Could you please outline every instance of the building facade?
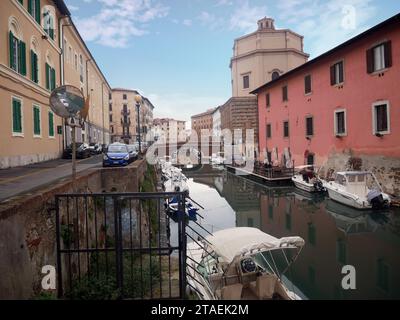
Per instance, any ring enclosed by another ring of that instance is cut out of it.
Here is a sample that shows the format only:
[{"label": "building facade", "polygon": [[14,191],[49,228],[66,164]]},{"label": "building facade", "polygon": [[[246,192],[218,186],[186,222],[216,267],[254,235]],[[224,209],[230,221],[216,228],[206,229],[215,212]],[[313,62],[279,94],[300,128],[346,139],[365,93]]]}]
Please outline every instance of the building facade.
[{"label": "building facade", "polygon": [[202,130],[209,130],[210,134],[212,133],[213,127],[213,114],[215,110],[215,108],[207,110],[207,111],[200,114],[195,115],[191,117],[191,126],[192,130],[196,132],[198,136],[199,140],[200,139]]},{"label": "building facade", "polygon": [[400,101],[400,92],[397,87],[400,71],[400,15],[397,15],[324,54],[268,83],[254,91],[258,97],[260,155],[262,159],[284,165],[289,158],[295,161],[295,165],[312,164],[335,170],[347,170],[350,159],[356,157],[362,160],[362,168],[375,171],[388,192],[399,193],[400,165],[400,110],[397,106]]},{"label": "building facade", "polygon": [[[139,95],[139,91],[119,88],[112,89],[112,93],[110,97],[109,112],[109,116],[111,140],[113,142],[123,142],[128,144],[132,144],[139,141],[138,120],[138,112],[135,97]],[[151,130],[153,123],[153,113],[154,107],[148,98],[142,97],[139,109],[140,138],[142,142],[146,140],[147,133]]]},{"label": "building facade", "polygon": [[60,58],[62,53],[60,43],[60,38],[57,23],[60,18],[69,15],[68,9],[62,3],[48,0],[32,1],[2,0],[1,4],[0,17],[0,40],[3,45],[0,48],[0,99],[3,103],[0,120],[0,168],[14,167],[57,158],[61,155],[63,149],[62,122],[51,110],[49,106],[49,97],[52,90],[61,84],[60,73]]},{"label": "building facade", "polygon": [[[83,128],[77,128],[76,141],[79,142],[108,144],[110,141],[108,109],[108,101],[111,88],[105,77],[96,62],[76,28],[71,19],[63,19],[60,28],[63,34],[62,50],[63,54],[61,66],[61,71],[63,75],[63,84],[75,86],[83,92],[85,99],[89,99],[89,111],[87,120]],[[65,125],[65,145],[71,144],[71,128]]]},{"label": "building facade", "polygon": [[221,136],[221,116],[220,107],[217,107],[213,113],[212,115],[213,129],[213,137],[217,137],[217,138]]},{"label": "building facade", "polygon": [[303,37],[292,31],[287,29],[277,30],[274,25],[274,20],[270,18],[264,18],[258,21],[258,27],[257,31],[234,40],[233,54],[230,65],[232,77],[232,97],[239,97],[248,96],[251,91],[274,78],[278,77],[284,73],[306,62],[309,56],[303,50]]},{"label": "building facade", "polygon": [[164,141],[167,143],[171,142],[178,143],[186,142],[187,138],[186,129],[186,121],[182,121],[168,118],[158,118],[153,120],[153,133],[155,140],[160,141]]},{"label": "building facade", "polygon": [[1,2],[0,19],[0,41],[6,45],[0,46],[0,99],[10,106],[2,109],[0,134],[2,138],[0,144],[0,168],[16,167],[53,159],[60,157],[64,148],[70,143],[70,128],[65,126],[64,121],[52,112],[49,105],[49,98],[53,89],[65,84],[72,85],[82,90],[85,96],[90,96],[90,110],[85,128],[77,130],[77,141],[104,143],[108,143],[108,128],[107,99],[110,87],[74,25],[67,7],[62,0],[5,0]]}]

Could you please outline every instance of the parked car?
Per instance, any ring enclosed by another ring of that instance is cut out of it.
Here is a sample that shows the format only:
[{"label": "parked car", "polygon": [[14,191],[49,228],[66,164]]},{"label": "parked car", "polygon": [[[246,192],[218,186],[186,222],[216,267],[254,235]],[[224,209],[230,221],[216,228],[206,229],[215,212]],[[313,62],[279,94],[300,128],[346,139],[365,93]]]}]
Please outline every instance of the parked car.
[{"label": "parked car", "polygon": [[91,143],[90,142],[89,147],[91,154],[98,154],[102,153],[102,145],[98,143]]},{"label": "parked car", "polygon": [[110,145],[109,144],[107,151],[104,153],[103,158],[103,167],[112,166],[125,166],[129,164],[130,162],[130,155],[127,144],[115,143]]},{"label": "parked car", "polygon": [[[91,156],[91,152],[88,144],[79,142],[77,142],[76,145],[76,158],[79,159],[83,159],[88,158]],[[72,159],[72,144],[71,144],[64,150],[63,154],[63,158],[66,159]]]},{"label": "parked car", "polygon": [[132,162],[138,159],[138,147],[135,145],[127,145],[130,156],[130,162]]}]

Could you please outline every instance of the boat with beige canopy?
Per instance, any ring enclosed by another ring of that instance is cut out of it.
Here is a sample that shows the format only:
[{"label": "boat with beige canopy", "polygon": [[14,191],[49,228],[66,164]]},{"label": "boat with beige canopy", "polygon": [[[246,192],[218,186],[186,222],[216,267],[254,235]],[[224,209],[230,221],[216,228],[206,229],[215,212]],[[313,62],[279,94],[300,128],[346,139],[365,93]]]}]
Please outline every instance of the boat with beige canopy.
[{"label": "boat with beige canopy", "polygon": [[304,244],[304,240],[300,237],[290,237],[278,239],[255,228],[233,228],[216,232],[201,240],[192,242],[187,245],[187,276],[189,286],[200,299],[207,300],[296,300],[302,298],[296,293],[299,289],[293,287],[291,291],[286,284],[290,281],[283,275],[297,258]]}]

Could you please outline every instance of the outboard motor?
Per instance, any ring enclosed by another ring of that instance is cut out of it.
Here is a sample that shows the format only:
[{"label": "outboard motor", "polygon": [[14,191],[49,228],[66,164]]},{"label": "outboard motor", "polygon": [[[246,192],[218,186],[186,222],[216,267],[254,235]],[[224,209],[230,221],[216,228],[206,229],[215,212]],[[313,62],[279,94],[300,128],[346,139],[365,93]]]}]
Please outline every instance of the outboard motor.
[{"label": "outboard motor", "polygon": [[379,190],[373,189],[375,190],[372,190],[368,193],[367,198],[368,202],[371,204],[373,209],[382,209],[386,207],[387,205],[387,201],[383,198],[382,194]]},{"label": "outboard motor", "polygon": [[318,179],[314,184],[314,187],[316,191],[321,192],[325,191],[325,189],[321,180]]}]

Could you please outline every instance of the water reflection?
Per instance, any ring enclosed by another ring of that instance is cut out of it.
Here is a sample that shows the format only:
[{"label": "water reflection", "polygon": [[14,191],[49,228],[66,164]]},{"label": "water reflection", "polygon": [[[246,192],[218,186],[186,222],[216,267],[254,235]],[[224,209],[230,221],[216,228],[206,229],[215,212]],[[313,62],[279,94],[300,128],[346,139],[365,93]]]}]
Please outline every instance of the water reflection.
[{"label": "water reflection", "polygon": [[[202,223],[215,231],[234,226],[246,226],[255,227],[278,238],[297,235],[305,239],[306,245],[288,277],[309,299],[367,299],[400,298],[400,275],[396,271],[400,269],[400,213],[395,211],[387,211],[385,215],[355,210],[320,196],[314,196],[292,187],[271,188],[259,185],[242,177],[238,177],[224,171],[214,171],[207,169],[207,175],[193,173],[190,183],[191,196],[205,206],[205,219]],[[341,270],[344,265],[353,265],[357,271],[356,290],[342,290],[341,283],[343,277]]]}]

